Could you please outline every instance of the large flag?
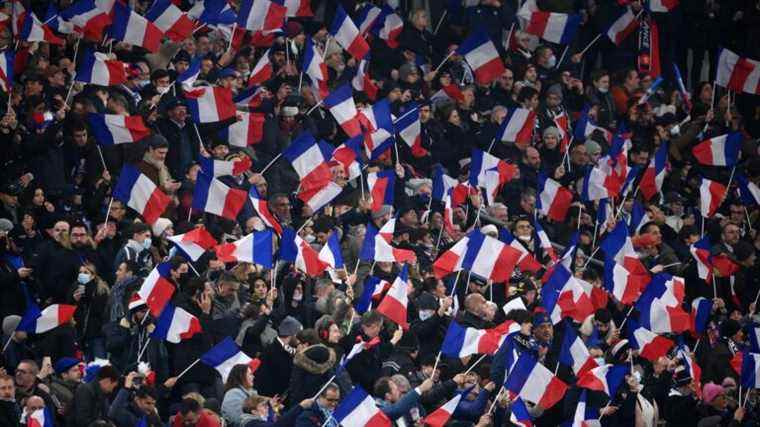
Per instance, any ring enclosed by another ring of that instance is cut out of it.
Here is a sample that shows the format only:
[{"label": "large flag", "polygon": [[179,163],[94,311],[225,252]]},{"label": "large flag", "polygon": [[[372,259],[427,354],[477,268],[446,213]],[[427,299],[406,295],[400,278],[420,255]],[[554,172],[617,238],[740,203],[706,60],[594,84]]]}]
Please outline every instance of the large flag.
[{"label": "large flag", "polygon": [[89,83],[104,86],[113,86],[128,82],[127,81],[125,69],[125,64],[121,61],[109,59],[106,54],[94,51],[89,48],[85,48],[81,53],[75,73],[74,80],[84,83]]},{"label": "large flag", "polygon": [[738,92],[743,92],[751,94],[760,95],[760,61],[753,60],[746,57],[741,57],[735,53],[727,49],[721,49],[718,61],[718,66],[716,80],[717,84]]},{"label": "large flag", "polygon": [[364,38],[363,38],[355,24],[348,15],[342,6],[339,3],[336,8],[334,17],[329,29],[330,34],[341,47],[347,51],[357,60],[363,59],[369,51],[369,46]]},{"label": "large flag", "polygon": [[478,83],[486,85],[491,83],[504,72],[505,67],[493,42],[485,31],[481,29],[476,29],[457,49],[457,54],[462,55],[473,70],[475,74],[475,78]]},{"label": "large flag", "polygon": [[129,207],[141,214],[147,223],[152,224],[159,218],[171,201],[171,199],[149,178],[133,165],[125,164],[122,169],[119,179],[113,192],[113,197],[123,202]]},{"label": "large flag", "polygon": [[194,22],[180,9],[169,0],[156,0],[144,16],[152,22],[168,37],[175,42],[180,42],[191,36],[194,28]]},{"label": "large flag", "polygon": [[118,144],[136,142],[151,134],[151,131],[145,125],[141,116],[137,115],[132,116],[128,116],[112,114],[104,114],[88,113],[87,117],[89,126],[95,137],[96,142],[104,146],[108,146]]},{"label": "large flag", "polygon": [[16,330],[39,334],[49,331],[69,322],[72,318],[77,308],[75,305],[57,304],[50,305],[41,311],[38,306],[32,302],[28,306]]},{"label": "large flag", "polygon": [[408,295],[410,286],[408,275],[408,265],[404,264],[401,270],[377,308],[376,311],[394,322],[405,330],[409,330],[409,325],[407,319],[407,315]]}]

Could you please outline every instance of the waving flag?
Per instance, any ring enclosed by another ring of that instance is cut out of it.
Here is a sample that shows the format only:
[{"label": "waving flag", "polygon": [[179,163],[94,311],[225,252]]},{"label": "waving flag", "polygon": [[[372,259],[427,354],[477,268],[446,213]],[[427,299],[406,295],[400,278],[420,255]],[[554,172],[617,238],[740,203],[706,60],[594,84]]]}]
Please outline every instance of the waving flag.
[{"label": "waving flag", "polygon": [[615,227],[600,244],[600,248],[605,252],[605,275],[604,286],[613,296],[624,304],[629,305],[637,299],[649,281],[649,272],[643,264],[634,248],[628,233],[626,225],[623,221],[619,221]]},{"label": "waving flag", "polygon": [[384,6],[380,15],[378,18],[374,27],[376,33],[379,39],[384,40],[390,49],[396,49],[399,45],[397,40],[403,29],[404,23],[401,17],[386,5]]},{"label": "waving flag", "polygon": [[357,12],[357,26],[361,36],[366,36],[369,31],[374,28],[377,20],[381,14],[381,9],[369,3],[365,3]]},{"label": "waving flag", "polygon": [[409,330],[409,325],[407,319],[408,294],[410,285],[408,277],[408,265],[404,264],[401,270],[377,308],[376,311],[394,322],[405,330]]},{"label": "waving flag", "polygon": [[235,117],[236,113],[235,105],[232,101],[232,92],[228,89],[221,87],[204,87],[185,92],[187,105],[194,122],[199,124],[204,123],[220,122]]},{"label": "waving flag", "polygon": [[581,115],[576,123],[575,122],[573,135],[576,140],[581,141],[585,141],[593,132],[597,130],[603,134],[605,139],[609,142],[611,141],[613,136],[610,131],[600,126],[597,126],[593,119],[589,115],[590,106],[588,105],[581,111]]},{"label": "waving flag", "polygon": [[106,32],[105,30],[111,23],[111,17],[108,11],[103,10],[97,5],[95,0],[80,0],[61,12],[60,16],[66,21],[71,22],[74,26],[76,31],[82,34],[86,38],[95,41],[100,41]]},{"label": "waving flag", "polygon": [[705,140],[696,145],[692,149],[692,153],[700,164],[710,166],[734,166],[738,160],[742,141],[742,135],[739,131],[730,133]]},{"label": "waving flag", "polygon": [[392,424],[391,420],[377,407],[374,400],[361,386],[357,385],[353,389],[340,403],[332,415],[336,422],[343,427],[390,427]]},{"label": "waving flag", "polygon": [[555,266],[551,276],[541,289],[542,305],[550,315],[554,324],[559,323],[564,317],[569,317],[581,324],[588,317],[594,313],[594,307],[590,297],[585,291],[583,287],[567,268],[560,264]]},{"label": "waving flag", "polygon": [[422,147],[422,128],[418,109],[415,105],[414,107],[397,120],[394,125],[401,139],[410,147],[412,155],[416,158],[423,157],[430,153],[426,149]]},{"label": "waving flag", "polygon": [[363,91],[371,101],[375,101],[377,97],[379,89],[372,79],[369,73],[369,54],[365,58],[360,61],[357,67],[356,73],[352,79],[351,84],[354,90],[359,91]]},{"label": "waving flag", "polygon": [[522,271],[526,271],[536,273],[542,268],[542,266],[528,249],[505,228],[499,228],[499,240],[507,244],[514,249],[521,253],[517,265]]},{"label": "waving flag", "polygon": [[323,141],[317,142],[313,136],[307,132],[301,132],[291,143],[285,151],[283,151],[283,156],[289,161],[301,180],[301,190],[308,190],[324,186],[329,181],[333,178],[326,160],[331,158],[333,149]]},{"label": "waving flag", "polygon": [[535,247],[536,254],[539,250],[543,252],[543,256],[546,256],[550,258],[552,262],[556,262],[558,258],[550,240],[547,234],[542,227],[538,221],[535,221],[535,233],[537,237]]},{"label": "waving flag", "polygon": [[560,222],[564,221],[574,197],[572,192],[553,179],[547,177],[541,172],[538,177],[538,196],[536,199],[536,207],[542,214],[555,221]]},{"label": "waving flag", "polygon": [[630,368],[628,364],[620,365],[613,365],[609,364],[592,369],[579,378],[576,384],[579,387],[602,392],[611,397],[616,395],[616,391],[623,381],[626,375],[630,373]]},{"label": "waving flag", "polygon": [[188,16],[202,23],[209,25],[232,26],[237,20],[237,15],[227,2],[226,0],[201,0],[196,2],[188,12]]},{"label": "waving flag", "polygon": [[312,82],[312,90],[316,98],[320,100],[329,97],[329,92],[328,83],[329,75],[327,67],[323,59],[323,55],[318,50],[311,38],[307,38],[304,49],[303,65],[302,69]]},{"label": "waving flag", "polygon": [[313,14],[310,3],[311,0],[284,0],[284,5],[287,10],[286,17],[309,17],[313,16]]},{"label": "waving flag", "polygon": [[338,236],[336,232],[331,232],[326,243],[319,252],[318,259],[334,270],[337,269],[345,269]]},{"label": "waving flag", "polygon": [[243,159],[228,161],[202,157],[199,161],[201,167],[201,171],[205,174],[212,177],[231,176],[236,176],[241,174],[250,169],[252,163],[250,157],[244,156]]},{"label": "waving flag", "polygon": [[54,418],[50,412],[48,408],[34,410],[27,418],[27,427],[54,427]]},{"label": "waving flag", "polygon": [[639,356],[653,363],[661,357],[666,356],[674,344],[672,341],[636,324],[636,320],[631,320],[630,327],[629,342],[632,348],[639,350]]},{"label": "waving flag", "polygon": [[369,46],[354,23],[341,5],[337,5],[332,23],[329,29],[330,34],[340,46],[351,54],[356,60],[360,60],[366,56],[369,51]]},{"label": "waving flag", "polygon": [[247,194],[244,190],[230,187],[218,179],[200,172],[197,177],[194,189],[192,208],[200,211],[214,214],[234,221],[245,203]]},{"label": "waving flag", "polygon": [[523,5],[517,15],[521,20],[521,26],[524,31],[556,44],[569,44],[574,40],[581,21],[581,15],[549,12],[538,10],[534,2],[528,1]]},{"label": "waving flag", "polygon": [[116,60],[108,59],[107,55],[99,52],[95,52],[89,48],[84,48],[81,54],[74,78],[74,80],[84,83],[89,83],[104,86],[113,86],[128,82],[127,81],[125,69],[125,64]]},{"label": "waving flag", "polygon": [[737,181],[740,199],[745,206],[751,206],[760,205],[760,188],[753,182],[748,180],[744,174],[736,172],[735,176]]},{"label": "waving flag", "polygon": [[237,22],[240,27],[253,32],[259,31],[264,32],[282,28],[287,12],[287,8],[279,2],[270,0],[242,0],[240,6]]},{"label": "waving flag", "polygon": [[668,146],[667,142],[662,142],[652,158],[639,183],[639,190],[647,201],[662,191],[662,187],[667,171]]},{"label": "waving flag", "polygon": [[628,221],[629,229],[630,234],[639,234],[640,229],[646,224],[652,220],[648,213],[644,208],[642,204],[636,200],[634,200],[631,208],[631,212],[628,217]]},{"label": "waving flag", "polygon": [[156,0],[145,14],[145,18],[152,22],[155,26],[174,42],[180,42],[191,36],[194,28],[194,23],[187,15],[169,0]]},{"label": "waving flag", "polygon": [[748,391],[752,389],[756,389],[760,388],[760,354],[754,353],[746,353],[743,358],[742,362],[740,383]]},{"label": "waving flag", "polygon": [[720,50],[718,62],[716,81],[718,85],[731,89],[737,92],[742,92],[756,95],[760,94],[760,61],[753,60],[746,57],[741,57],[735,53],[725,48]]},{"label": "waving flag", "polygon": [[129,164],[125,164],[122,169],[119,179],[113,192],[113,197],[123,202],[142,216],[148,224],[153,224],[164,211],[172,200],[152,181],[147,176],[143,174],[134,166]]},{"label": "waving flag", "polygon": [[425,425],[433,427],[444,427],[455,411],[462,397],[462,393],[458,393],[446,403],[426,416],[422,421]]},{"label": "waving flag", "polygon": [[157,265],[146,278],[139,290],[138,294],[148,307],[151,313],[154,317],[158,317],[171,298],[175,291],[175,287],[172,283],[170,277],[171,264],[165,262]]},{"label": "waving flag", "polygon": [[272,249],[273,237],[271,231],[266,230],[259,232],[254,232],[245,236],[238,240],[233,242],[217,245],[214,249],[218,260],[224,262],[246,262],[256,264],[268,268],[272,267],[273,258]]},{"label": "waving flag", "polygon": [[241,116],[241,120],[237,121],[229,126],[219,131],[219,137],[228,142],[230,146],[243,148],[261,142],[263,135],[263,130],[266,119],[266,114],[259,112],[238,112],[237,114]]},{"label": "waving flag", "polygon": [[484,187],[487,191],[486,193],[489,203],[493,203],[496,194],[503,185],[517,176],[519,169],[514,165],[506,162],[488,153],[478,149],[472,149],[471,159],[469,181],[473,187]]},{"label": "waving flag", "polygon": [[567,366],[571,367],[576,377],[579,377],[588,371],[599,366],[590,354],[584,342],[578,336],[570,321],[566,321],[564,330],[563,341],[558,358],[560,362]]},{"label": "waving flag", "polygon": [[328,108],[335,119],[349,137],[355,137],[361,133],[361,128],[357,110],[355,105],[351,88],[348,84],[344,84],[332,92],[328,97],[324,99],[324,103]]},{"label": "waving flag", "polygon": [[702,216],[708,218],[712,217],[719,208],[727,194],[727,187],[719,182],[710,180],[703,177],[700,187],[700,211]]},{"label": "waving flag", "polygon": [[249,198],[258,216],[266,226],[275,230],[278,235],[282,235],[282,228],[279,222],[269,209],[267,201],[261,198],[261,197],[257,190],[255,185],[252,185],[249,191]]},{"label": "waving flag", "polygon": [[459,184],[458,180],[449,176],[444,173],[443,168],[439,163],[433,166],[432,189],[431,196],[433,200],[442,201],[448,190],[454,188]]},{"label": "waving flag", "polygon": [[46,42],[52,44],[62,45],[64,41],[53,33],[53,32],[47,25],[42,23],[33,12],[27,13],[20,35],[20,39],[30,42]]},{"label": "waving flag", "polygon": [[640,325],[655,333],[679,333],[688,329],[690,321],[689,316],[683,309],[682,305],[685,293],[685,286],[682,278],[661,273],[654,276],[634,306],[640,312],[639,321]]},{"label": "waving flag", "polygon": [[163,33],[156,25],[144,17],[136,13],[123,3],[115,1],[111,12],[112,22],[108,32],[108,37],[136,46],[140,46],[154,53],[158,51]]},{"label": "waving flag", "polygon": [[378,336],[368,341],[363,341],[361,336],[357,336],[357,340],[356,344],[354,344],[349,352],[343,356],[337,369],[338,371],[342,369],[357,355],[366,350],[369,350],[379,344],[380,344],[380,340]]},{"label": "waving flag", "polygon": [[483,278],[492,280],[496,283],[502,283],[509,279],[522,254],[519,250],[492,237],[485,235],[478,230],[474,230],[448,251],[440,256],[434,264],[436,274],[439,278],[449,273],[465,269]]},{"label": "waving flag", "polygon": [[364,261],[396,262],[398,263],[407,262],[417,259],[413,250],[400,249],[393,247],[388,241],[387,242],[372,223],[367,224],[363,245],[360,252],[360,259]]},{"label": "waving flag", "polygon": [[634,15],[630,7],[624,7],[619,13],[605,33],[614,44],[619,45],[638,27],[639,23],[636,15]]},{"label": "waving flag", "polygon": [[39,334],[49,331],[69,322],[72,318],[77,307],[75,305],[57,304],[50,305],[41,311],[37,305],[32,302],[28,304],[28,307],[16,329],[18,331],[25,331],[30,333]]},{"label": "waving flag", "polygon": [[232,338],[227,337],[217,344],[200,357],[201,362],[214,369],[220,373],[223,382],[226,382],[230,372],[235,365],[242,364],[248,364],[254,372],[260,365],[259,359],[252,359],[238,347]]},{"label": "waving flag", "polygon": [[503,73],[505,69],[504,65],[495,46],[486,32],[481,29],[476,29],[457,49],[457,54],[462,55],[467,62],[472,68],[475,74],[476,81],[481,84],[489,84]]},{"label": "waving flag", "polygon": [[175,84],[179,84],[183,88],[188,91],[192,89],[195,83],[200,75],[201,71],[201,66],[202,58],[196,58],[191,61],[189,66],[183,73],[178,75]]},{"label": "waving flag", "polygon": [[363,140],[361,136],[360,136],[349,139],[335,149],[332,154],[330,161],[339,163],[343,168],[345,173],[349,180],[352,180],[361,175],[361,172],[363,163],[361,155]]},{"label": "waving flag", "polygon": [[548,369],[538,362],[534,355],[529,352],[523,352],[518,359],[505,381],[505,388],[509,391],[511,396],[518,396],[522,399],[540,406],[545,409],[549,409],[562,399],[566,392],[568,387],[565,383],[551,373]]},{"label": "waving flag", "polygon": [[178,249],[188,256],[191,261],[196,261],[208,250],[212,249],[217,243],[216,239],[203,227],[199,227],[191,230],[186,233],[167,237],[167,240],[172,241]]},{"label": "waving flag", "polygon": [[271,79],[273,72],[273,67],[269,56],[271,49],[267,49],[260,57],[250,74],[248,82],[248,86],[259,85]]},{"label": "waving flag", "polygon": [[456,320],[452,320],[447,330],[441,349],[441,354],[453,358],[463,358],[475,354],[495,354],[506,337],[511,334],[520,330],[520,325],[513,321],[507,321],[493,328],[487,329],[479,329],[460,325]]},{"label": "waving flag", "polygon": [[520,427],[533,427],[533,418],[530,414],[527,407],[522,399],[518,397],[511,404],[509,408],[510,412],[510,417],[509,421],[513,424]]},{"label": "waving flag", "polygon": [[0,88],[7,93],[9,93],[13,84],[13,76],[15,53],[11,50],[6,50],[0,54]]},{"label": "waving flag", "polygon": [[90,128],[94,135],[96,142],[103,146],[110,146],[110,145],[136,142],[151,134],[151,131],[145,125],[141,116],[137,115],[133,116],[127,116],[111,114],[104,114],[88,113],[87,117]]},{"label": "waving flag", "polygon": [[247,107],[250,109],[257,109],[262,104],[264,94],[266,91],[266,87],[262,86],[254,86],[241,90],[233,99],[234,104],[240,107]]},{"label": "waving flag", "polygon": [[318,253],[290,227],[283,228],[280,251],[280,258],[283,260],[293,262],[297,268],[311,277],[316,277],[322,274],[329,265],[320,260]]},{"label": "waving flag", "polygon": [[514,108],[509,111],[502,123],[498,132],[499,140],[505,142],[514,142],[521,145],[527,145],[531,142],[536,122],[537,116],[535,112],[527,109],[519,108]]},{"label": "waving flag", "polygon": [[181,308],[168,303],[157,320],[154,331],[149,336],[177,344],[184,340],[192,338],[196,334],[202,332],[200,321],[193,315]]},{"label": "waving flag", "polygon": [[395,170],[385,170],[387,171],[372,172],[367,175],[367,186],[372,200],[371,209],[373,211],[377,211],[384,205],[393,205],[394,198]]},{"label": "waving flag", "polygon": [[712,282],[712,268],[713,270],[711,255],[711,243],[707,235],[690,246],[690,252],[693,258],[695,259],[697,266],[698,277],[708,282]]},{"label": "waving flag", "polygon": [[597,425],[599,422],[599,410],[588,405],[587,400],[587,392],[585,389],[581,391],[574,415],[571,427],[589,427]]},{"label": "waving flag", "polygon": [[354,302],[354,308],[358,313],[362,314],[369,310],[373,305],[376,306],[390,287],[391,283],[373,276],[368,276],[364,281],[362,294]]},{"label": "waving flag", "polygon": [[364,143],[367,155],[372,160],[376,159],[382,155],[394,142],[393,134],[394,130],[393,121],[390,109],[390,104],[387,99],[382,99],[369,107],[361,109],[358,113],[357,118],[364,132]]}]

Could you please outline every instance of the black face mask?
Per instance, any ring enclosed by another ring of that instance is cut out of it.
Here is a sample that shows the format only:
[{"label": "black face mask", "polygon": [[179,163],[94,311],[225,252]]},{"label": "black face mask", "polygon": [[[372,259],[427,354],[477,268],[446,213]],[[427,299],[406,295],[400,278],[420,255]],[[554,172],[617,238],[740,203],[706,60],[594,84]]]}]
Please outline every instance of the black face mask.
[{"label": "black face mask", "polygon": [[181,287],[185,287],[189,281],[190,279],[190,275],[189,271],[184,273],[180,274],[177,280],[177,282]]}]

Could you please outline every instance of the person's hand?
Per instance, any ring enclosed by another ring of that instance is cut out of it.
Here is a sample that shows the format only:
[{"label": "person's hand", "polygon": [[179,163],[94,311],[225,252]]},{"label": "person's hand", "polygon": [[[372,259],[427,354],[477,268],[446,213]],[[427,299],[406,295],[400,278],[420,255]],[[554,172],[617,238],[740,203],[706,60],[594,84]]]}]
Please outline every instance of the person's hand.
[{"label": "person's hand", "polygon": [[474,426],[477,427],[484,427],[491,426],[493,421],[492,420],[492,415],[489,413],[485,413],[487,414],[484,414],[479,418],[478,423]]},{"label": "person's hand", "polygon": [[205,292],[202,292],[199,299],[198,304],[201,309],[205,314],[209,315],[211,311],[212,304],[212,300],[210,296]]},{"label": "person's hand", "polygon": [[721,298],[714,298],[713,301],[713,309],[717,311],[717,310],[721,310],[725,308],[726,305],[725,304],[724,300]]},{"label": "person's hand", "polygon": [[580,53],[573,54],[570,58],[571,62],[575,63],[576,64],[581,62],[582,58],[582,54],[579,52]]},{"label": "person's hand", "polygon": [[427,378],[420,384],[419,388],[421,393],[424,393],[428,391],[432,388],[434,384],[433,379],[429,378]]},{"label": "person's hand", "polygon": [[277,288],[274,287],[268,290],[266,299],[267,303],[271,306],[277,298],[278,296],[278,292]]},{"label": "person's hand", "polygon": [[424,75],[423,79],[425,82],[429,82],[433,81],[437,72],[433,71],[430,71]]},{"label": "person's hand", "polygon": [[33,273],[33,269],[31,268],[26,267],[22,267],[16,270],[19,277],[19,278],[24,279],[29,277]]},{"label": "person's hand", "polygon": [[600,416],[608,416],[613,414],[618,410],[618,406],[606,406],[600,410]]},{"label": "person's hand", "polygon": [[14,207],[18,206],[18,198],[15,196],[11,196],[7,194],[3,193],[0,193],[0,202],[10,207]]},{"label": "person's hand", "polygon": [[272,310],[271,306],[267,304],[264,304],[261,308],[261,314],[268,316],[271,314]]},{"label": "person's hand", "polygon": [[443,317],[448,310],[452,305],[453,301],[451,297],[445,297],[441,302],[437,313],[438,313],[439,317]]},{"label": "person's hand", "polygon": [[745,415],[745,411],[744,407],[741,407],[741,406],[737,408],[734,413],[734,420],[741,422],[743,419]]},{"label": "person's hand", "polygon": [[346,289],[345,293],[347,298],[350,300],[348,301],[353,301],[353,300],[355,296],[354,291],[352,286],[347,286]]},{"label": "person's hand", "polygon": [[713,121],[715,116],[714,113],[713,109],[709,109],[705,116],[705,122],[708,123],[712,122]]},{"label": "person's hand", "polygon": [[491,381],[485,385],[484,388],[486,390],[490,393],[491,392],[496,388],[496,384],[493,382]]},{"label": "person's hand", "polygon": [[664,270],[664,266],[662,264],[658,264],[656,265],[650,269],[650,272],[654,274],[657,274],[663,271]]},{"label": "person's hand", "polygon": [[390,341],[393,346],[394,344],[394,346],[399,342],[402,337],[404,332],[402,328],[398,327],[394,332],[392,337]]},{"label": "person's hand", "polygon": [[171,193],[175,192],[181,187],[181,183],[176,181],[169,181],[171,182],[167,182],[165,186],[167,191]]},{"label": "person's hand", "polygon": [[51,358],[47,356],[43,358],[41,369],[37,375],[37,377],[41,380],[43,380],[53,373],[53,370]]},{"label": "person's hand", "polygon": [[132,371],[125,377],[124,384],[124,388],[128,389],[132,389],[134,384],[134,378],[139,375],[137,371]]},{"label": "person's hand", "polygon": [[163,383],[164,387],[169,388],[169,389],[173,388],[178,380],[178,377],[170,377]]},{"label": "person's hand", "polygon": [[555,169],[554,175],[554,179],[557,180],[561,179],[565,174],[566,172],[564,166],[565,165],[561,165]]},{"label": "person's hand", "polygon": [[102,180],[107,183],[110,183],[112,178],[110,172],[106,169],[105,168],[101,176]]},{"label": "person's hand", "polygon": [[659,358],[658,358],[653,365],[654,373],[654,374],[658,376],[662,373],[668,368],[670,361],[667,357],[663,356]]},{"label": "person's hand", "polygon": [[79,302],[83,296],[84,294],[84,287],[82,286],[80,286],[73,292],[72,297],[76,302]]},{"label": "person's hand", "polygon": [[458,373],[453,377],[453,381],[460,387],[464,387],[466,380],[466,375],[463,373]]},{"label": "person's hand", "polygon": [[308,409],[309,408],[313,405],[314,401],[314,399],[308,398],[310,399],[305,399],[300,402],[299,405],[300,406],[304,409]]},{"label": "person's hand", "polygon": [[400,162],[397,162],[395,166],[395,172],[399,179],[403,179],[405,175],[405,171],[403,167],[401,166]]},{"label": "person's hand", "polygon": [[253,185],[257,185],[265,181],[264,176],[259,173],[252,173],[250,177],[248,179],[249,184]]},{"label": "person's hand", "polygon": [[611,345],[619,340],[620,333],[619,330],[616,329],[612,331],[612,332],[607,340],[607,344],[610,345]]},{"label": "person's hand", "polygon": [[749,313],[750,315],[754,315],[756,312],[756,303],[754,302],[749,305]]}]

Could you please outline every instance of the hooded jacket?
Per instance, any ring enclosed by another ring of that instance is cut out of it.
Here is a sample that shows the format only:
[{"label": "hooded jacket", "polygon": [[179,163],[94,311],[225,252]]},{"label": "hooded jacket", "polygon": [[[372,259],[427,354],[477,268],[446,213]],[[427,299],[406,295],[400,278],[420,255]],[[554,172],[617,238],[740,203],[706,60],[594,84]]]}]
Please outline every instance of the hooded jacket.
[{"label": "hooded jacket", "polygon": [[[336,362],[336,356],[334,351],[330,348],[322,344],[317,344],[308,347],[294,356],[294,362],[290,380],[289,391],[290,389],[289,400],[292,405],[296,405],[305,399],[313,397],[320,389],[333,375]],[[327,359],[323,361],[313,360],[313,354],[318,349],[326,351],[328,355]]]}]

